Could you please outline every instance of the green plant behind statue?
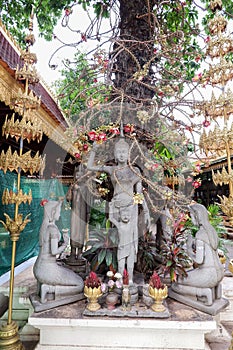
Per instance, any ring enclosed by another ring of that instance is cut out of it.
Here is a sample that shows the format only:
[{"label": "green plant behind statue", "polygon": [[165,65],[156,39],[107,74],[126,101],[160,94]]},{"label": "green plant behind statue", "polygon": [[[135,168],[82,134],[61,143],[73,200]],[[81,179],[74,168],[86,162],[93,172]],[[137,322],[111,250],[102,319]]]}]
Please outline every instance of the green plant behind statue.
[{"label": "green plant behind statue", "polygon": [[105,228],[101,228],[97,229],[97,228],[90,232],[90,239],[86,243],[86,249],[83,255],[89,262],[91,266],[91,270],[95,271],[104,272],[109,270],[111,266],[117,271],[117,250],[118,240],[117,229],[111,228],[111,224],[109,218],[105,222]]}]

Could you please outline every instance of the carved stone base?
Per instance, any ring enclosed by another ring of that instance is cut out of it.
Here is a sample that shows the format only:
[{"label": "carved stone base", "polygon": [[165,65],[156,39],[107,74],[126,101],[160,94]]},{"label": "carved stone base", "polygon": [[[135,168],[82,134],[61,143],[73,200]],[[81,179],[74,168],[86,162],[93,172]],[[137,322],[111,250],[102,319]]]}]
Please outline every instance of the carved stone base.
[{"label": "carved stone base", "polygon": [[225,307],[229,305],[229,301],[228,300],[224,298],[216,299],[213,303],[213,304],[209,306],[204,304],[204,302],[197,300],[197,298],[192,296],[179,294],[175,292],[171,289],[169,287],[169,292],[168,294],[171,298],[176,300],[184,304],[192,307],[198,310],[214,316],[224,309]]},{"label": "carved stone base", "polygon": [[58,307],[59,306],[69,304],[80,300],[85,299],[85,297],[83,293],[78,294],[68,297],[60,299],[50,300],[46,301],[48,302],[41,303],[40,297],[35,293],[34,293],[30,295],[30,300],[33,306],[35,312],[39,312],[47,310]]},{"label": "carved stone base", "polygon": [[[216,322],[213,317],[193,309],[168,298],[166,301],[171,315],[170,318],[157,318],[154,312],[142,305],[142,310],[137,310],[137,317],[131,317],[124,313],[124,317],[119,316],[121,306],[113,312],[119,312],[118,315],[101,317],[94,313],[90,316],[84,314],[86,301],[81,301],[71,305],[67,305],[41,313],[32,314],[29,319],[29,323],[36,328],[40,330],[40,341],[36,348],[38,350],[72,350],[76,349],[85,350],[107,349],[116,350],[160,350],[165,349],[176,350],[180,349],[193,350],[206,350],[204,335],[216,329]],[[146,315],[147,311],[152,313],[150,317],[141,318],[141,311]],[[134,307],[131,308],[133,313]]]},{"label": "carved stone base", "polygon": [[100,309],[95,312],[90,311],[86,308],[83,313],[84,316],[95,316],[102,317],[106,316],[111,317],[120,317],[141,318],[166,318],[170,317],[170,313],[167,307],[164,308],[166,309],[162,312],[155,312],[150,309],[149,310],[146,306],[141,303],[137,303],[139,304],[133,306],[128,310],[124,309],[121,305],[112,310],[110,310],[106,307],[104,307]]},{"label": "carved stone base", "polygon": [[83,258],[75,258],[75,257],[70,255],[65,259],[63,261],[64,264],[72,270],[77,273],[81,273],[86,274],[88,273],[88,267],[87,260]]}]

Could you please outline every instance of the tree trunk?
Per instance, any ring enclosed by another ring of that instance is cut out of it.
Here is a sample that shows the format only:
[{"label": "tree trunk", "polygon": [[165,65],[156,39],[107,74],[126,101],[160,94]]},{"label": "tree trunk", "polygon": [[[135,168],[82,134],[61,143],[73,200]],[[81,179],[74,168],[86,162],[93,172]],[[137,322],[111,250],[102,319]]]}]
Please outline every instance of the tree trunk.
[{"label": "tree trunk", "polygon": [[132,1],[124,0],[120,0],[120,21],[119,28],[121,33],[114,44],[114,49],[111,58],[114,62],[113,67],[113,71],[114,75],[113,80],[115,88],[123,91],[126,96],[126,100],[139,103],[149,101],[154,95],[152,86],[150,89],[151,80],[153,77],[153,73],[151,68],[151,64],[153,60],[154,34],[155,27],[152,14],[151,13],[156,0],[136,0]]}]

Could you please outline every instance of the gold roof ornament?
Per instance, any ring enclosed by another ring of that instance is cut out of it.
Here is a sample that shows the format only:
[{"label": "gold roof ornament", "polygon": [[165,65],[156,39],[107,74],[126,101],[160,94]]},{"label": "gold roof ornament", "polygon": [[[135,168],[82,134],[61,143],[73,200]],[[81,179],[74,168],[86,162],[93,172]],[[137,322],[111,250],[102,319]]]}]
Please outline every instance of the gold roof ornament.
[{"label": "gold roof ornament", "polygon": [[220,84],[225,86],[227,82],[233,78],[233,64],[231,61],[227,61],[224,57],[220,57],[220,62],[215,65],[210,65],[208,72],[205,73],[203,79],[205,79],[209,84],[214,85]]},{"label": "gold roof ornament", "polygon": [[210,101],[204,101],[196,106],[205,117],[209,117],[213,119],[215,119],[218,117],[226,118],[229,119],[229,118],[233,112],[233,94],[229,87],[226,93],[225,92],[221,93],[219,97],[217,99],[215,96],[213,92],[212,91],[212,96]]},{"label": "gold roof ornament", "polygon": [[[217,123],[214,128],[207,134],[205,129],[200,138],[199,144],[200,150],[208,156],[208,154],[215,156],[227,156],[227,168],[223,167],[222,171],[212,172],[213,181],[216,186],[229,185],[229,198],[225,197],[219,197],[221,202],[220,206],[222,210],[228,217],[231,224],[233,224],[233,173],[231,167],[231,156],[233,152],[233,124],[230,124],[230,118],[233,114],[233,93],[231,89],[226,86],[233,78],[233,63],[226,58],[228,54],[233,52],[233,40],[231,35],[227,34],[227,20],[220,12],[222,8],[222,4],[221,0],[214,0],[210,2],[210,8],[215,13],[214,18],[209,21],[208,26],[210,34],[207,43],[206,55],[216,62],[214,65],[210,64],[209,69],[204,75],[203,80],[214,87],[217,86],[222,90],[221,94],[217,97],[212,93],[211,99],[198,104],[197,108],[200,114],[204,116],[206,120],[213,121]],[[220,118],[223,120],[223,127],[218,127],[221,125]]]},{"label": "gold roof ornament", "polygon": [[32,91],[28,92],[23,92],[23,91],[19,89],[17,95],[13,96],[11,100],[11,108],[12,106],[15,110],[17,112],[22,115],[25,111],[29,111],[38,109],[40,105],[41,101],[41,97],[36,96]]},{"label": "gold roof ornament", "polygon": [[21,155],[18,155],[17,151],[12,152],[11,147],[9,147],[6,153],[2,150],[0,157],[0,170],[1,168],[5,174],[7,170],[11,171],[17,171],[15,172],[19,173],[23,170],[26,174],[28,171],[31,175],[34,173],[38,173],[40,170],[43,163],[43,157],[39,155],[39,150],[33,158],[31,155],[31,151],[29,151]]},{"label": "gold roof ornament", "polygon": [[209,21],[208,26],[209,30],[211,35],[217,35],[226,31],[227,25],[228,22],[227,22],[226,18],[219,14],[217,14],[213,19]]},{"label": "gold roof ornament", "polygon": [[15,115],[14,113],[10,119],[7,114],[4,124],[2,128],[2,135],[8,138],[8,136],[15,137],[17,143],[20,138],[25,139],[29,142],[32,141],[30,140],[35,141],[35,139],[38,143],[43,140],[42,139],[43,135],[43,129],[42,122],[40,121],[36,118],[34,118],[34,123],[30,122],[24,115],[20,122],[19,118],[15,120]]},{"label": "gold roof ornament", "polygon": [[183,176],[177,175],[179,176],[175,175],[171,175],[173,176],[165,176],[163,179],[163,181],[166,186],[171,186],[173,187],[177,185],[183,185],[185,184],[185,180]]},{"label": "gold roof ornament", "polygon": [[17,65],[15,73],[15,78],[20,81],[25,81],[24,92],[19,89],[18,94],[12,97],[12,107],[14,107],[16,111],[20,112],[22,114],[24,111],[38,109],[41,102],[41,98],[36,96],[32,91],[33,90],[29,91],[29,84],[34,85],[39,82],[39,78],[36,70],[34,65],[37,61],[37,57],[35,53],[30,53],[30,47],[34,44],[35,40],[33,32],[33,20],[34,14],[33,9],[30,17],[29,28],[29,34],[25,38],[26,46],[26,50],[22,51],[20,58],[23,63],[22,67]]},{"label": "gold roof ornament", "polygon": [[220,34],[217,38],[211,39],[210,40],[207,47],[206,54],[210,56],[212,58],[211,59],[226,55],[227,53],[232,52],[233,46],[233,40],[229,37],[225,35]]},{"label": "gold roof ornament", "polygon": [[18,203],[19,205],[23,203],[25,204],[28,202],[29,206],[31,204],[32,200],[32,193],[31,189],[30,189],[28,194],[24,193],[23,192],[21,188],[17,193],[12,190],[10,190],[7,188],[5,189],[4,189],[2,197],[2,203],[3,205],[14,204]]},{"label": "gold roof ornament", "polygon": [[222,8],[222,0],[211,0],[210,3],[210,7],[213,12],[215,12],[217,10],[221,10]]},{"label": "gold roof ornament", "polygon": [[228,173],[225,167],[223,167],[221,172],[219,169],[215,174],[213,170],[212,171],[212,175],[213,181],[216,186],[219,185],[221,185],[220,186],[229,184],[232,180],[233,182],[233,173]]},{"label": "gold roof ornament", "polygon": [[218,196],[220,200],[220,206],[222,210],[227,216],[229,218],[229,222],[233,227],[233,197],[231,196],[227,197],[223,195],[222,197]]}]

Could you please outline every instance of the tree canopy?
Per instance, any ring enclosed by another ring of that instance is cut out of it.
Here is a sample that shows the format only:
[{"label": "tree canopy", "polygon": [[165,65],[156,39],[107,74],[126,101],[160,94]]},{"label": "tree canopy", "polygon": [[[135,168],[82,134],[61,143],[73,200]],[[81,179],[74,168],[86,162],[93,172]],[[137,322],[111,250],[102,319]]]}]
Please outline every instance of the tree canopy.
[{"label": "tree canopy", "polygon": [[[207,86],[208,81],[205,77],[205,70],[199,71],[202,62],[206,61],[206,54],[212,33],[209,24],[217,12],[228,19],[233,15],[233,1],[223,0],[180,1],[140,0],[129,1],[125,0],[80,0],[76,2],[39,0],[31,1],[0,1],[2,21],[14,35],[21,41],[27,28],[31,8],[33,3],[41,35],[48,39],[60,40],[61,48],[66,49],[66,44],[54,32],[54,25],[60,19],[63,27],[67,27],[77,39],[72,45],[77,48],[76,57],[64,59],[63,80],[55,83],[60,99],[61,105],[73,126],[67,132],[78,149],[77,156],[79,160],[90,148],[94,140],[100,142],[119,133],[120,122],[123,120],[125,131],[133,142],[138,154],[144,155],[141,144],[146,144],[148,153],[145,163],[148,171],[153,171],[152,178],[156,169],[178,176],[180,166],[186,164],[184,147],[191,149],[190,143],[195,143],[193,132],[199,133],[206,121],[196,118],[195,105],[198,100],[203,100],[205,93],[201,88]],[[81,29],[75,26],[79,20],[76,10],[77,5],[82,6],[89,16],[89,22],[86,27]],[[89,42],[96,42],[95,48],[87,49],[81,52],[79,48]],[[232,51],[226,59],[232,60]],[[150,182],[151,189],[155,190],[155,185]]]}]

